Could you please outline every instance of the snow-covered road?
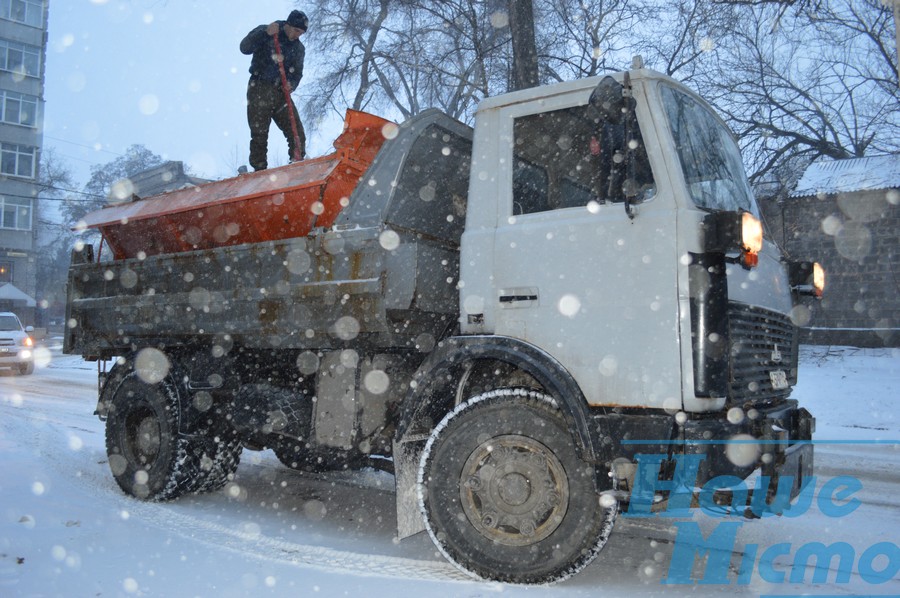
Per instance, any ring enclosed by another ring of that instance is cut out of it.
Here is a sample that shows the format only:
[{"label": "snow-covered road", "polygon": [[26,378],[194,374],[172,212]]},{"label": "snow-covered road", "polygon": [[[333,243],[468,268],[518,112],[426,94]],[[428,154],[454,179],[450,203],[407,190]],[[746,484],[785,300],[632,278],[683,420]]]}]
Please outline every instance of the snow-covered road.
[{"label": "snow-covered road", "polygon": [[[900,352],[813,348],[805,350],[797,395],[819,419],[817,438],[836,442],[816,446],[816,473],[820,485],[839,476],[854,475],[863,487],[852,496],[863,503],[850,516],[828,518],[815,503],[803,516],[748,521],[695,514],[693,519],[707,535],[723,520],[741,522],[735,541],[730,584],[663,586],[678,532],[671,518],[620,518],[608,544],[597,560],[577,577],[551,588],[522,588],[473,581],[444,561],[425,534],[396,541],[392,475],[375,471],[313,475],[288,470],[271,454],[245,451],[234,482],[220,492],[160,504],[136,501],[123,495],[108,472],[102,422],[92,415],[96,399],[96,366],[55,352],[48,365],[29,377],[0,376],[0,595],[94,596],[126,595],[193,596],[293,595],[354,595],[482,596],[497,593],[534,596],[755,595],[787,594],[886,595],[900,593],[900,582],[895,574],[879,584],[859,574],[855,563],[847,583],[831,571],[825,583],[813,583],[812,567],[804,573],[805,584],[768,584],[755,566],[751,582],[741,586],[734,579],[746,546],[759,545],[758,553],[777,543],[789,543],[793,550],[775,560],[776,570],[788,572],[795,548],[811,542],[848,542],[858,557],[877,542],[897,543],[900,532],[900,446],[889,442],[900,438],[900,428],[891,408],[900,392]],[[881,556],[874,568],[890,572],[893,560]]]}]

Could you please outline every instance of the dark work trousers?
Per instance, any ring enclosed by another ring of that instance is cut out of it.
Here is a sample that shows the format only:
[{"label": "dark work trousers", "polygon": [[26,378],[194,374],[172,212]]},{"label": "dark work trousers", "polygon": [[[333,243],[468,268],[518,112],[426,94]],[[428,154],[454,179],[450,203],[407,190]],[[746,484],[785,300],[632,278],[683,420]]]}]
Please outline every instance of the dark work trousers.
[{"label": "dark work trousers", "polygon": [[[256,170],[267,169],[267,145],[270,122],[273,121],[283,133],[288,143],[289,159],[293,160],[296,146],[285,96],[280,83],[274,84],[251,80],[248,85],[247,98],[247,110],[248,122],[251,134],[249,163]],[[299,153],[301,158],[305,157],[305,133],[295,105],[291,100],[289,107],[294,113],[299,141]]]}]

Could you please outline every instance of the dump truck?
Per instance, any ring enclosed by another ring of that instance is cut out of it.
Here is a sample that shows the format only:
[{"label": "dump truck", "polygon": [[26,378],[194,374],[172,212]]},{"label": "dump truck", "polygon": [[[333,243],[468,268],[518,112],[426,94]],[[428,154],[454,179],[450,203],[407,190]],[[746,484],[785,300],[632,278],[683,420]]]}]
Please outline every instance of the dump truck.
[{"label": "dump truck", "polygon": [[[618,513],[633,503],[639,462],[656,455],[649,505],[664,504],[686,457],[692,457],[692,489],[723,475],[743,479],[760,470],[770,482],[768,498],[785,483],[794,497],[812,473],[814,417],[789,396],[797,379],[799,295],[822,293],[822,273],[816,264],[788,261],[764,235],[736,142],[724,123],[696,93],[667,77],[638,65],[622,73],[518,91],[481,101],[472,128],[434,109],[398,124],[350,110],[334,154],[107,207],[88,215],[80,225],[102,234],[101,246],[75,250],[69,274],[64,351],[99,363],[98,416],[105,421],[109,468],[124,493],[155,502],[221,488],[233,479],[242,450],[272,450],[284,465],[304,473],[377,467],[394,473],[399,539],[427,530],[443,555],[474,577],[532,585],[562,580],[590,564],[606,542]],[[730,439],[753,439],[735,458]]]}]

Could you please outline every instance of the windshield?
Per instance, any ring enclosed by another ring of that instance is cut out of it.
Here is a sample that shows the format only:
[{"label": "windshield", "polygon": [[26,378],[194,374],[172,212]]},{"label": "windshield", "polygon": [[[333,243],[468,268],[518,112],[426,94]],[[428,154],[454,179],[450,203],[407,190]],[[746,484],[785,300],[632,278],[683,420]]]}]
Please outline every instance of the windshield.
[{"label": "windshield", "polygon": [[0,315],[0,331],[22,331],[21,325],[15,316],[7,315]]},{"label": "windshield", "polygon": [[746,180],[739,150],[730,133],[708,109],[688,95],[672,87],[662,86],[662,94],[684,176],[693,202],[699,207],[710,210],[735,211],[748,211],[758,215],[752,193]]}]

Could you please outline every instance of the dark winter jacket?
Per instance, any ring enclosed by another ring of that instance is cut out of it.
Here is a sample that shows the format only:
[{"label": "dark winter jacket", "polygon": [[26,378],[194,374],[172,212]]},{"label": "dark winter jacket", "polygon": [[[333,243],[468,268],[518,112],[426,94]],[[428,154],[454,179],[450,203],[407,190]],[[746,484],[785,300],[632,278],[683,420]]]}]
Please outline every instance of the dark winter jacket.
[{"label": "dark winter jacket", "polygon": [[[249,32],[240,44],[240,49],[243,54],[252,55],[250,68],[251,80],[274,84],[279,84],[281,80],[278,64],[273,57],[276,53],[273,37],[266,33],[267,25],[260,25]],[[284,21],[278,21],[280,26],[279,33],[279,42],[284,58],[285,73],[292,90],[296,88],[302,76],[305,53],[305,47],[299,40],[290,41],[284,33],[283,29]]]}]

